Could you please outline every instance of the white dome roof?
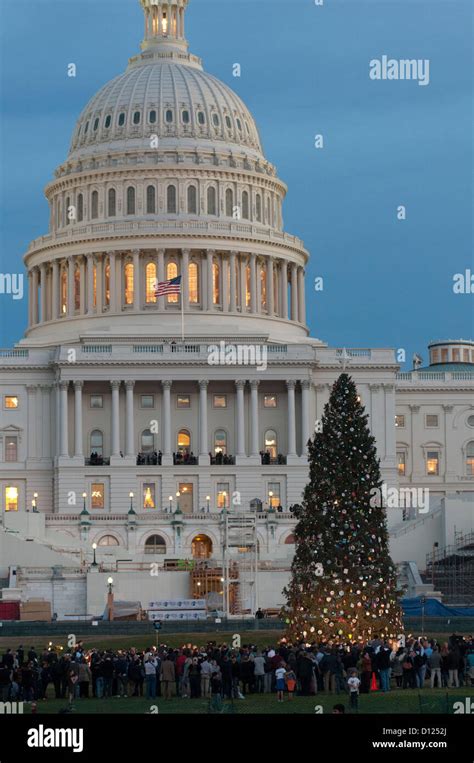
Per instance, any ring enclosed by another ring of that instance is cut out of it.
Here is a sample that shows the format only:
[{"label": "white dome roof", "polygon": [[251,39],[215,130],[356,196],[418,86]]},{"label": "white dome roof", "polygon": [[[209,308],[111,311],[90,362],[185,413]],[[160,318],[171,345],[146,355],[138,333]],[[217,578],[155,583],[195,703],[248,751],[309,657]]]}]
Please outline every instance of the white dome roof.
[{"label": "white dome roof", "polygon": [[[125,150],[143,145],[144,139],[149,143],[150,135],[157,135],[161,141],[174,145],[178,138],[181,145],[189,139],[189,145],[206,142],[219,142],[231,147],[235,145],[245,147],[245,153],[263,155],[259,134],[251,114],[240,98],[226,85],[194,64],[188,63],[188,56],[183,56],[185,63],[176,61],[174,54],[162,55],[165,60],[158,60],[149,54],[142,54],[132,61],[126,72],[107,83],[89,102],[79,117],[72,139],[69,159],[81,159],[93,154]],[[146,59],[151,57],[155,59],[150,64]]]}]

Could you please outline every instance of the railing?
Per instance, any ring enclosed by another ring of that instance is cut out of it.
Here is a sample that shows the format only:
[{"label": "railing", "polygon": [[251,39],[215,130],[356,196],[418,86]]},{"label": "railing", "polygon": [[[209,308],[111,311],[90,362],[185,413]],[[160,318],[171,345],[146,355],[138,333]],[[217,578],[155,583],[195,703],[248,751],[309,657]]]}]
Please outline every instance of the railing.
[{"label": "railing", "polygon": [[372,353],[371,349],[365,348],[351,348],[347,349],[339,348],[335,350],[337,356],[343,356],[344,350],[349,357],[369,357],[370,359]]},{"label": "railing", "polygon": [[85,465],[88,466],[98,466],[96,467],[105,466],[110,466],[110,458],[98,457],[97,459],[95,458],[86,458],[85,461]]},{"label": "railing", "polygon": [[133,353],[163,353],[163,345],[133,345]]},{"label": "railing", "polygon": [[82,353],[91,353],[108,354],[112,353],[112,345],[82,345]]},{"label": "railing", "polygon": [[0,349],[0,357],[29,357],[29,349],[6,349]]},{"label": "railing", "polygon": [[287,461],[287,457],[281,454],[279,454],[277,458],[268,457],[267,454],[261,454],[261,465],[286,465]]},{"label": "railing", "polygon": [[474,381],[474,372],[456,372],[422,371],[413,371],[409,372],[400,372],[396,374],[396,379],[399,381],[414,381],[418,380],[427,381]]}]

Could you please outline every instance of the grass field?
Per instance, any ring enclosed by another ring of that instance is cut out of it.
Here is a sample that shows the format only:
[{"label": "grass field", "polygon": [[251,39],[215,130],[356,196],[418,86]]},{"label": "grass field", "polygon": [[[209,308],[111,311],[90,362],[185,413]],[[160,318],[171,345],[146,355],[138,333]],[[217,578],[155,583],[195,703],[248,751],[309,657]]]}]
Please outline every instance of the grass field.
[{"label": "grass field", "polygon": [[[447,714],[453,713],[454,702],[465,702],[466,697],[474,697],[474,688],[463,687],[459,689],[441,690],[394,690],[385,694],[378,692],[359,696],[359,713],[368,714],[397,714],[401,713],[414,714],[424,713]],[[174,698],[168,701],[158,698],[151,700],[140,698],[113,698],[105,700],[88,699],[74,700],[74,714],[144,714],[152,712],[160,714],[206,714],[210,712],[209,701],[204,699],[186,699]],[[228,701],[224,703],[223,712],[235,713],[241,715],[267,714],[272,713],[285,715],[289,713],[308,714],[331,713],[335,703],[345,704],[346,711],[350,713],[348,696],[343,694],[336,695],[320,694],[308,697],[296,697],[291,701],[277,702],[274,694],[257,695],[252,693],[243,700]],[[37,703],[37,714],[54,714],[69,705],[65,700],[48,699]],[[31,712],[30,704],[24,706],[25,715]]]}]

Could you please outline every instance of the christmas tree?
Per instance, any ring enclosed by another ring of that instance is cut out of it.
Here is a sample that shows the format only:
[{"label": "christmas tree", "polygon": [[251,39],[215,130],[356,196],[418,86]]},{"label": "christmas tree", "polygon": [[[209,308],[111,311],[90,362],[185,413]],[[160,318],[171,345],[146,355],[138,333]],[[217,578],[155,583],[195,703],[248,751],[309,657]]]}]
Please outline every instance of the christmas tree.
[{"label": "christmas tree", "polygon": [[385,637],[396,637],[402,630],[400,606],[396,580],[396,569],[389,555],[385,513],[381,500],[377,500],[382,483],[374,439],[368,427],[368,416],[360,402],[355,384],[348,374],[342,373],[335,383],[314,436],[309,442],[310,479],[305,489],[302,505],[294,508],[298,522],[294,530],[296,551],[292,564],[292,578],[284,591],[288,605],[288,637],[292,639],[347,642],[369,639],[375,634]]}]

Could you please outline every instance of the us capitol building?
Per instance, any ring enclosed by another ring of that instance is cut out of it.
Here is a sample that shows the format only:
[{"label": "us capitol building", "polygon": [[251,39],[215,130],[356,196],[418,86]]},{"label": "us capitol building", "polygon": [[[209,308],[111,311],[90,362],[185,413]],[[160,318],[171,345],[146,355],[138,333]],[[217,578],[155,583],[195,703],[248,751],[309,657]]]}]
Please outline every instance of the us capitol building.
[{"label": "us capitol building", "polygon": [[[323,412],[332,384],[344,368],[354,377],[369,415],[387,487],[412,488],[410,505],[387,508],[393,558],[410,592],[436,592],[437,586],[422,577],[434,547],[447,553],[468,542],[473,526],[474,463],[474,342],[461,340],[432,342],[429,366],[400,374],[394,349],[336,348],[309,336],[305,315],[305,270],[309,255],[300,239],[284,231],[282,207],[287,188],[264,153],[254,118],[232,89],[204,71],[200,59],[189,52],[185,34],[186,0],[141,0],[146,27],[140,53],[130,59],[127,70],[105,85],[85,106],[73,131],[70,153],[45,189],[50,211],[49,233],[33,241],[24,257],[29,287],[29,321],[25,336],[14,349],[1,351],[0,464],[0,584],[4,598],[46,598],[59,618],[102,614],[110,574],[117,599],[135,601],[205,598],[232,615],[280,607],[294,548],[292,505],[299,503],[307,477],[306,444]],[[181,293],[155,297],[156,283],[182,276]],[[231,353],[243,350],[247,362],[233,363]],[[210,362],[212,347],[217,346],[224,362]]]}]

